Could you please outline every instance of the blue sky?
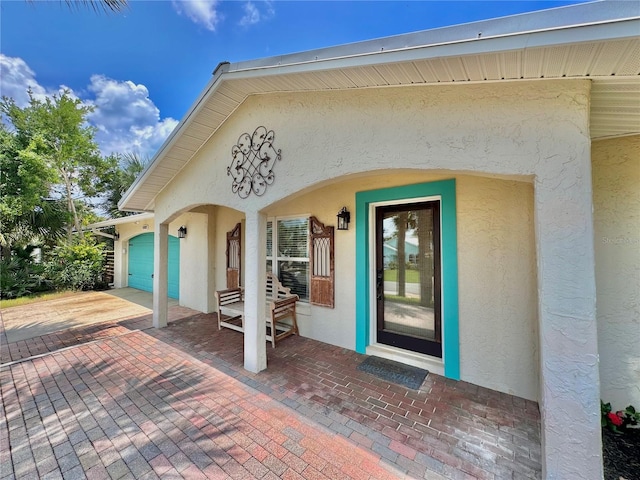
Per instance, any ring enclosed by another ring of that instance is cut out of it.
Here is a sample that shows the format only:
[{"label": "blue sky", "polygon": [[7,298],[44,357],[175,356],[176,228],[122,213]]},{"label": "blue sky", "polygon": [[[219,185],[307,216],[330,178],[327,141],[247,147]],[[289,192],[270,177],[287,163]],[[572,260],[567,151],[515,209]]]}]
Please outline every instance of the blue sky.
[{"label": "blue sky", "polygon": [[29,85],[37,96],[51,95],[66,87],[82,101],[97,107],[90,120],[98,129],[97,139],[103,153],[135,151],[151,157],[183,116],[209,80],[216,65],[223,60],[233,62],[290,53],[404,33],[573,4],[580,1],[403,1],[185,1],[169,0],[159,1],[129,0],[129,7],[122,13],[98,13],[87,7],[69,6],[62,0],[42,1],[0,0],[0,90],[3,95],[12,97],[23,106],[27,100],[26,90]]}]

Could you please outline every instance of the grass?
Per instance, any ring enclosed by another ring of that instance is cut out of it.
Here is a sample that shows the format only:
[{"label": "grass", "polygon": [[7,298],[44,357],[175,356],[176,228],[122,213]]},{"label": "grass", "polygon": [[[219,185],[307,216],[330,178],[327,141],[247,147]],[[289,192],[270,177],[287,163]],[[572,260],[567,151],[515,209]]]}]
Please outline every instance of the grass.
[{"label": "grass", "polygon": [[19,306],[25,305],[33,303],[61,298],[72,295],[77,292],[67,291],[60,292],[50,292],[38,294],[31,295],[13,299],[8,299],[0,300],[0,309],[4,309]]},{"label": "grass", "polygon": [[[405,269],[405,279],[406,283],[419,283],[420,279],[418,270]],[[398,274],[398,270],[384,270],[384,281],[397,281]]]},{"label": "grass", "polygon": [[416,297],[403,297],[395,295],[385,294],[384,297],[386,301],[388,301],[396,303],[416,305],[420,305],[420,298]]}]

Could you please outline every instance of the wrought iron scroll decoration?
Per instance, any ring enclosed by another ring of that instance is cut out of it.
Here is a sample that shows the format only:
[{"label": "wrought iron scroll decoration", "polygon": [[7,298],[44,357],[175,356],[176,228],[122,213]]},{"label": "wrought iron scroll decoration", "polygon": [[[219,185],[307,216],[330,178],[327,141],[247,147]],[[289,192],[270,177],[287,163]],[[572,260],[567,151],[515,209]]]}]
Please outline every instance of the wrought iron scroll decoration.
[{"label": "wrought iron scroll decoration", "polygon": [[252,135],[245,133],[240,136],[236,145],[232,146],[232,163],[227,169],[227,174],[232,177],[232,191],[244,199],[248,197],[252,191],[258,196],[264,195],[268,185],[274,182],[273,168],[276,161],[281,159],[281,150],[273,148],[274,130],[267,131],[266,127],[258,126]]}]

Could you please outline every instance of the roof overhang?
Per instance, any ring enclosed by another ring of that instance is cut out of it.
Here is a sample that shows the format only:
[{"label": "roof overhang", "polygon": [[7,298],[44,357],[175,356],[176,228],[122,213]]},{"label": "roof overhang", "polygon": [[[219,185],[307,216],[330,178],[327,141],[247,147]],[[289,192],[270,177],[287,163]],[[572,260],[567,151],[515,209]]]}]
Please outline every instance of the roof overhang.
[{"label": "roof overhang", "polygon": [[151,211],[147,213],[143,213],[110,219],[90,224],[83,228],[83,231],[97,231],[102,229],[125,224],[134,223],[138,223],[142,221],[151,221],[154,219],[154,215]]},{"label": "roof overhang", "polygon": [[233,112],[251,95],[281,92],[303,92],[414,85],[504,82],[545,79],[588,79],[592,80],[591,129],[592,139],[638,134],[640,129],[640,10],[636,2],[600,1],[449,27],[436,29],[311,51],[232,64],[222,62],[215,70],[212,79],[145,169],[126,193],[118,206],[123,210],[153,211],[156,197],[211,137]]}]

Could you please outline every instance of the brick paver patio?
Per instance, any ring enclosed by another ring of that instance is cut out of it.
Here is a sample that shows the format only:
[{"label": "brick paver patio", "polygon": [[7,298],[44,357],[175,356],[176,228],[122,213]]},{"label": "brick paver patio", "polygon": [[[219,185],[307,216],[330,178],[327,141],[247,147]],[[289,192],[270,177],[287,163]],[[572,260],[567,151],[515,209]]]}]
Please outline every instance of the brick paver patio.
[{"label": "brick paver patio", "polygon": [[0,478],[308,478],[485,478],[489,479],[540,478],[540,429],[536,403],[429,373],[419,392],[391,384],[355,369],[365,357],[354,352],[295,336],[267,349],[269,369],[253,375],[242,368],[242,334],[229,330],[218,331],[213,313],[206,315],[175,307],[168,328],[151,329],[149,316],[117,323],[111,322],[23,341],[22,345],[8,344],[0,321],[2,410],[0,414]]}]

